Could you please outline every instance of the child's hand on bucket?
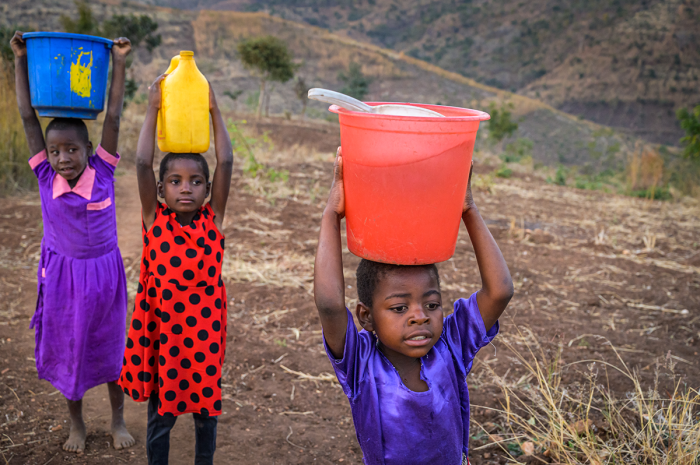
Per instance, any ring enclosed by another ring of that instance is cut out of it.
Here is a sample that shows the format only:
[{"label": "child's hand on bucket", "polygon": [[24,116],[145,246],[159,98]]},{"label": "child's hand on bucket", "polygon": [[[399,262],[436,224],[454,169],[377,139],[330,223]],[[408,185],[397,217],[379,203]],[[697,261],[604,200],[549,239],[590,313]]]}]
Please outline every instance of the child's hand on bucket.
[{"label": "child's hand on bucket", "polygon": [[167,74],[163,74],[158,77],[149,88],[149,92],[148,103],[149,107],[152,107],[160,109],[161,105],[161,83],[164,78],[167,77]]},{"label": "child's hand on bucket", "polygon": [[209,108],[210,112],[214,111],[218,106],[213,89],[210,82],[209,85]]},{"label": "child's hand on bucket", "polygon": [[334,177],[329,196],[326,208],[326,210],[330,210],[338,215],[339,219],[343,218],[345,214],[345,205],[344,192],[343,177],[342,154],[341,146],[340,148],[339,146],[334,164]]},{"label": "child's hand on bucket", "polygon": [[23,32],[19,31],[16,31],[10,42],[10,45],[15,57],[21,57],[27,55],[26,44],[23,38]]},{"label": "child's hand on bucket", "polygon": [[131,51],[131,43],[129,39],[124,37],[120,37],[113,40],[112,52],[113,58],[117,59],[118,58],[125,58]]},{"label": "child's hand on bucket", "polygon": [[472,162],[469,174],[467,189],[464,201],[462,214],[466,213],[470,208],[476,207],[473,199],[471,186],[471,182],[473,170],[473,160]]}]

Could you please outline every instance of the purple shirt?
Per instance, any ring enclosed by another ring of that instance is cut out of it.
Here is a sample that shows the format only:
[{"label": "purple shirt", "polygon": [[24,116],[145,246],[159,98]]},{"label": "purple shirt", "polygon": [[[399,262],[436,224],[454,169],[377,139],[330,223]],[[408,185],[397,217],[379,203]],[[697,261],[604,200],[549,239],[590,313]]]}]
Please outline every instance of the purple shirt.
[{"label": "purple shirt", "polygon": [[324,341],[327,354],[333,364],[338,380],[350,402],[357,438],[363,451],[365,464],[405,465],[410,464],[461,464],[463,453],[468,456],[469,426],[469,396],[466,379],[478,350],[489,343],[498,333],[498,322],[487,333],[478,307],[475,293],[468,299],[459,299],[454,306],[454,313],[444,319],[443,333],[438,341],[421,360],[421,378],[430,388],[425,392],[415,392],[406,388],[395,368],[378,349],[375,335],[364,330],[357,332],[352,315],[348,310],[348,323],[343,358],[335,360]]}]

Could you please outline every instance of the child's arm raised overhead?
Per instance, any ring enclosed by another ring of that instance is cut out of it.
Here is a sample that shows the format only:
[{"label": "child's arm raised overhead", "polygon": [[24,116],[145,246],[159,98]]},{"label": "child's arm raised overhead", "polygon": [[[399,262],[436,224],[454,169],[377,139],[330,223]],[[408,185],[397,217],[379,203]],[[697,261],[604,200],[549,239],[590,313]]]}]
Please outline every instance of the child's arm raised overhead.
[{"label": "child's arm raised overhead", "polygon": [[472,165],[469,176],[468,186],[463,207],[462,218],[471,240],[482,280],[482,289],[477,292],[477,303],[487,331],[497,322],[513,295],[514,290],[512,281],[508,267],[500,250],[479,212],[473,200],[471,188]]},{"label": "child's arm raised overhead", "polygon": [[232,144],[222,116],[217,104],[213,90],[210,84],[209,88],[210,102],[210,112],[212,117],[217,165],[213,177],[210,204],[215,215],[214,221],[217,227],[221,230],[229,193],[233,166]]},{"label": "child's arm raised overhead", "polygon": [[155,136],[158,112],[161,104],[161,82],[167,75],[160,75],[149,88],[148,109],[140,134],[137,146],[137,158],[136,162],[139,193],[142,205],[142,216],[145,228],[149,230],[155,220],[155,214],[158,203],[156,178],[153,169],[153,164],[155,145]]},{"label": "child's arm raised overhead", "polygon": [[117,154],[119,129],[124,97],[125,87],[125,80],[126,58],[131,50],[131,44],[128,38],[121,37],[114,40],[111,52],[113,68],[107,108],[104,121],[102,134],[101,147],[111,155]]},{"label": "child's arm raised overhead", "polygon": [[318,247],[315,260],[314,273],[314,296],[327,345],[334,357],[339,358],[343,356],[347,326],[347,313],[345,305],[344,282],[340,229],[345,210],[342,162],[342,153],[339,147],[334,166],[334,178],[327,204],[323,213]]},{"label": "child's arm raised overhead", "polygon": [[45,143],[41,126],[35,112],[31,104],[28,74],[27,51],[22,32],[16,31],[10,42],[11,47],[15,57],[15,78],[17,102],[31,155],[35,155],[45,149]]}]

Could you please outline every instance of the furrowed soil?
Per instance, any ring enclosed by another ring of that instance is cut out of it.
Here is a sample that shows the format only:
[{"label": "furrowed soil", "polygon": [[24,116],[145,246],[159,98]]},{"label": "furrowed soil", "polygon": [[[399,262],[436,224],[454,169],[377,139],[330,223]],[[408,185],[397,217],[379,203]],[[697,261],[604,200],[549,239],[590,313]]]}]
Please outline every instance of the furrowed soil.
[{"label": "furrowed soil", "polygon": [[[533,175],[495,181],[487,175],[491,168],[477,164],[476,202],[508,262],[516,286],[516,294],[501,320],[500,337],[481,351],[469,377],[473,421],[498,429],[498,416],[481,407],[499,408],[504,399],[498,386],[490,379],[487,368],[515,382],[524,374],[522,365],[501,345],[504,340],[515,341],[527,327],[545,347],[561,348],[563,361],[604,360],[616,363],[613,346],[650,387],[659,365],[669,366],[691,386],[699,386],[698,352],[700,345],[700,225],[697,205],[643,200],[549,185]],[[216,464],[361,463],[361,452],[356,440],[349,406],[323,350],[321,331],[311,292],[313,265],[319,222],[331,180],[333,149],[340,142],[336,126],[271,122],[264,128],[283,153],[267,162],[278,171],[288,170],[288,180],[251,179],[237,162],[224,230],[227,237],[224,271],[230,300],[227,351],[222,379],[224,412],[219,419]],[[4,199],[0,211],[0,290],[0,450],[5,464],[145,464],[146,405],[126,398],[126,422],[137,444],[128,450],[114,451],[109,433],[110,412],[105,385],[87,392],[83,403],[88,432],[86,451],[78,456],[60,449],[70,430],[65,400],[48,382],[37,379],[34,357],[34,332],[28,328],[36,300],[36,270],[42,233],[42,218],[38,193]],[[140,209],[134,170],[120,166],[116,180],[119,236],[133,300],[141,254]],[[462,229],[454,258],[439,265],[446,315],[456,298],[467,297],[480,288],[480,279],[468,234]],[[182,415],[172,433],[170,458],[172,464],[191,464],[195,453],[192,416]],[[471,464],[506,463],[505,454],[472,424]],[[354,270],[360,259],[344,252],[348,307],[356,304]],[[609,388],[621,397],[632,388],[624,378],[610,374]],[[296,144],[292,151],[283,145],[286,138]]]}]

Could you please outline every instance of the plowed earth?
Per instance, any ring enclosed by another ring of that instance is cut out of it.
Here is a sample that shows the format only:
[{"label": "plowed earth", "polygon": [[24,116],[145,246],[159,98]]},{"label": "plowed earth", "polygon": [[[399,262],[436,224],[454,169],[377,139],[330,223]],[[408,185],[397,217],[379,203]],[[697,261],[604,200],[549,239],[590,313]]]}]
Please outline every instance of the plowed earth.
[{"label": "plowed earth", "polygon": [[[622,352],[625,361],[651,383],[656,360],[674,361],[676,372],[697,388],[699,382],[700,312],[700,232],[697,207],[641,200],[547,185],[533,176],[499,180],[476,193],[476,202],[503,251],[516,284],[516,295],[501,321],[501,336],[479,354],[470,378],[474,420],[482,424],[497,420],[492,413],[476,406],[498,407],[503,398],[498,387],[490,381],[484,366],[517,379],[523,371],[513,356],[499,346],[499,341],[530,327],[546,348],[562,346],[564,361],[595,359],[615,361],[611,346],[595,336],[603,336]],[[225,226],[229,319],[228,346],[223,376],[224,414],[220,417],[216,464],[361,463],[361,452],[355,438],[349,405],[336,381],[322,347],[320,327],[310,290],[318,226],[331,176],[332,154],[321,161],[307,159],[289,160],[275,167],[289,170],[288,196],[274,197],[281,184],[269,183],[261,190],[239,170],[235,173]],[[47,382],[38,380],[34,362],[34,332],[28,328],[36,300],[36,268],[43,225],[37,193],[3,200],[0,210],[0,448],[4,463],[45,465],[62,463],[89,464],[145,463],[146,405],[126,399],[126,422],[137,443],[130,450],[116,451],[110,446],[109,425],[110,415],[106,386],[95,388],[86,394],[84,410],[88,428],[87,448],[81,456],[61,450],[70,427],[64,398]],[[122,166],[116,181],[119,236],[133,299],[141,253],[140,210],[134,170]],[[462,230],[454,259],[439,265],[447,313],[455,299],[479,290],[480,281],[469,238]],[[171,463],[176,465],[194,462],[193,418],[186,414],[180,418],[171,436]],[[288,125],[282,130],[301,143],[325,152],[338,143],[338,135],[304,129],[293,131]],[[506,463],[504,455],[482,435],[472,441],[471,464]],[[354,270],[359,260],[345,251],[348,306],[355,306]],[[629,388],[624,379],[610,377],[610,388],[623,396]],[[477,166],[476,174],[489,172],[487,167]]]}]

